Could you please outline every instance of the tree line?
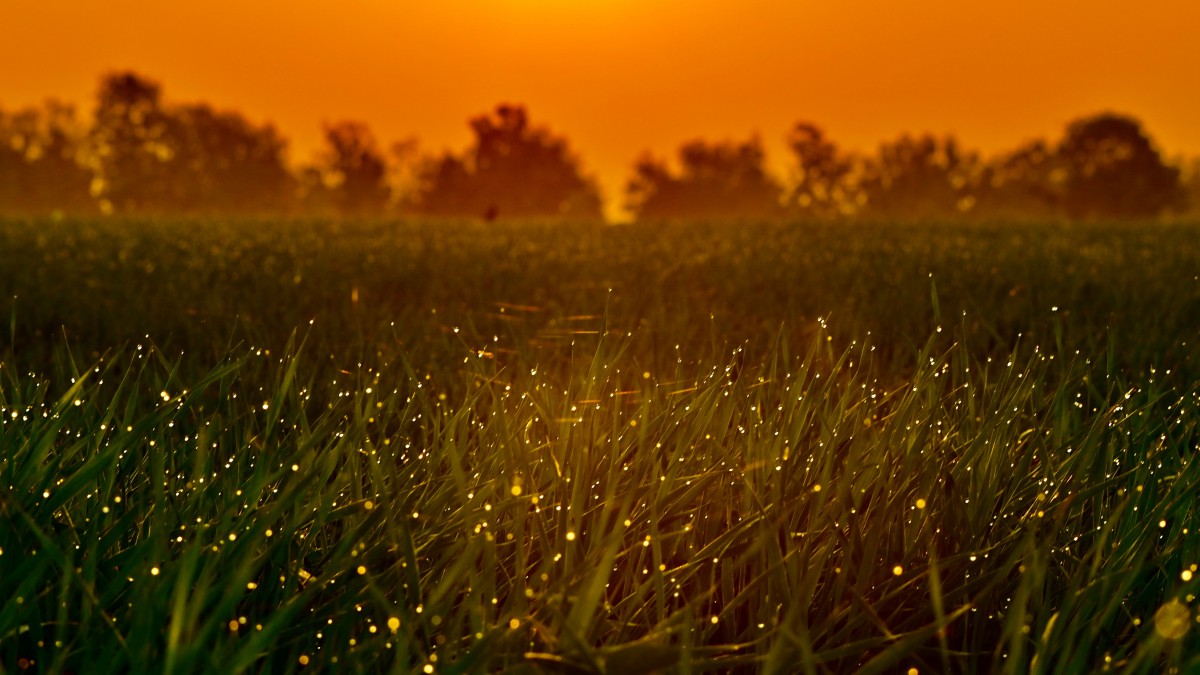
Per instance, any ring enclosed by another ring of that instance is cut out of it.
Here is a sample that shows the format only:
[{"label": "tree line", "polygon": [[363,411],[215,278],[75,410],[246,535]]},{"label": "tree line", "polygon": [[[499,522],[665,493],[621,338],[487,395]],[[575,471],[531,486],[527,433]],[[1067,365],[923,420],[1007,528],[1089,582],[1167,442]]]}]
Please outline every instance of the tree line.
[{"label": "tree line", "polygon": [[[10,113],[0,110],[0,213],[12,215],[189,215],[370,217],[404,215],[431,217],[602,219],[603,198],[564,137],[532,122],[524,106],[502,105],[469,121],[474,141],[462,152],[422,156],[412,140],[384,147],[362,122],[342,121],[324,124],[320,149],[312,161],[295,167],[288,162],[288,141],[271,124],[256,124],[237,112],[198,103],[174,103],[163,98],[161,85],[134,72],[117,72],[102,77],[90,119],[84,121],[72,106],[54,102]],[[1165,158],[1137,119],[1107,112],[1072,121],[1059,141],[1036,140],[991,158],[961,146],[953,137],[908,134],[881,145],[873,154],[843,150],[815,124],[798,122],[787,136],[791,168],[784,178],[769,172],[761,140],[691,141],[679,148],[675,162],[648,155],[636,159],[624,191],[624,206],[637,222],[677,219],[978,219],[1023,218],[1063,219],[1152,218],[1200,213],[1200,160],[1171,162]]]}]

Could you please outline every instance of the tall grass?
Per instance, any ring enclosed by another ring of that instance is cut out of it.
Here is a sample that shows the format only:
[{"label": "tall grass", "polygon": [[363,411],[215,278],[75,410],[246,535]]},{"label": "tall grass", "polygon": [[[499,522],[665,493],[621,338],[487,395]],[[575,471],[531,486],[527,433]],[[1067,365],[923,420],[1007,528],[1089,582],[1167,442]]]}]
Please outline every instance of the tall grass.
[{"label": "tall grass", "polygon": [[[289,326],[222,322],[221,306],[249,306],[283,320],[325,302],[277,294],[266,267],[232,266],[247,287],[241,297],[225,297],[220,274],[197,287],[147,288],[143,307],[128,268],[93,277],[87,263],[38,271],[44,288],[10,274],[5,283],[21,285],[0,378],[0,612],[0,668],[45,672],[622,672],[1135,672],[1200,668],[1196,600],[1200,577],[1195,498],[1200,485],[1193,336],[1163,328],[1122,337],[1145,306],[1125,305],[1111,283],[1139,280],[1127,292],[1148,303],[1162,270],[1080,280],[1012,262],[995,274],[1044,282],[1030,293],[1075,301],[1053,310],[996,301],[1013,316],[979,314],[978,287],[918,267],[893,284],[922,289],[905,307],[848,294],[849,307],[829,320],[797,316],[762,333],[698,314],[706,305],[743,319],[796,307],[794,295],[729,302],[755,275],[819,274],[760,269],[771,248],[762,245],[708,286],[661,285],[650,292],[677,295],[682,318],[619,287],[566,292],[548,282],[579,278],[581,263],[545,273],[546,289],[502,264],[493,285],[440,291],[449,304],[390,312],[372,306],[389,274],[324,271],[331,309]],[[69,308],[101,326],[96,333],[39,338],[22,316],[41,326]],[[174,332],[176,317],[151,312],[174,303],[211,302],[195,332]],[[91,283],[115,293],[112,318],[58,291]],[[590,261],[609,238],[665,235],[591,233],[599,250],[562,254],[567,261]],[[649,247],[616,264],[623,270],[651,269]],[[521,246],[543,247],[535,234],[498,232]],[[1181,309],[1162,312],[1162,326],[1194,321]],[[718,257],[686,276],[697,280],[729,262]],[[117,336],[132,329],[149,335],[118,345]],[[906,311],[926,319],[887,326]],[[29,303],[38,291],[63,306]],[[1184,292],[1156,307],[1190,302]],[[1177,252],[1176,274],[1191,263]],[[963,257],[947,244],[943,259]]]},{"label": "tall grass", "polygon": [[9,668],[27,659],[45,671],[290,672],[304,667],[449,672],[556,669],[574,672],[727,671],[887,672],[914,666],[920,671],[1148,672],[1197,667],[1193,572],[1197,561],[1197,391],[1162,376],[1133,383],[1075,357],[1022,346],[1007,360],[977,361],[956,345],[933,339],[916,357],[907,381],[880,381],[869,344],[835,350],[819,331],[808,345],[780,344],[758,368],[711,361],[693,378],[639,371],[619,340],[600,336],[562,373],[514,372],[469,354],[464,398],[450,402],[443,383],[400,362],[365,366],[331,383],[312,380],[299,343],[279,354],[238,351],[205,375],[186,382],[154,347],[135,348],[74,373],[72,384],[11,375],[3,384],[1,551],[0,658]]}]

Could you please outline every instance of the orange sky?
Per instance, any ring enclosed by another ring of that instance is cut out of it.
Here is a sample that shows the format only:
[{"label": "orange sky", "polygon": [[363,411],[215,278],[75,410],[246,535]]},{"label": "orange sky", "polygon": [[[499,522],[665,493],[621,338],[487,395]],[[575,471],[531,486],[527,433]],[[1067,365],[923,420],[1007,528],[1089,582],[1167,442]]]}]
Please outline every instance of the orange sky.
[{"label": "orange sky", "polygon": [[352,118],[367,121],[385,143],[416,135],[425,150],[460,149],[470,140],[465,120],[503,101],[526,103],[533,118],[566,135],[615,203],[633,160],[645,148],[666,156],[687,139],[762,136],[777,168],[787,166],[781,139],[795,120],[814,120],[845,146],[867,149],[904,131],[954,132],[966,145],[996,152],[1034,136],[1056,136],[1068,119],[1103,109],[1138,115],[1167,152],[1200,154],[1200,1],[1024,0],[957,2],[926,0],[497,0],[220,0],[163,2],[158,0],[3,0],[0,19],[0,108],[9,109],[53,96],[88,105],[101,72],[129,67],[163,82],[168,100],[203,100],[276,123],[293,141],[294,155],[304,159],[316,143],[321,120]]}]

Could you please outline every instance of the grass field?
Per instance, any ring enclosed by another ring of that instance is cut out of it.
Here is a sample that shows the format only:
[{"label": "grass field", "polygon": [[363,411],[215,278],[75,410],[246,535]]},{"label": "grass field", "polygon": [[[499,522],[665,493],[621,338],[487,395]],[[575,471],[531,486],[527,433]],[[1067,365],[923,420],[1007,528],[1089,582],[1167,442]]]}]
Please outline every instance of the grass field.
[{"label": "grass field", "polygon": [[389,223],[44,220],[0,222],[0,600],[0,672],[555,672],[564,673],[731,672],[1190,672],[1200,668],[1200,512],[1200,227],[1187,225],[666,225],[659,227]]}]

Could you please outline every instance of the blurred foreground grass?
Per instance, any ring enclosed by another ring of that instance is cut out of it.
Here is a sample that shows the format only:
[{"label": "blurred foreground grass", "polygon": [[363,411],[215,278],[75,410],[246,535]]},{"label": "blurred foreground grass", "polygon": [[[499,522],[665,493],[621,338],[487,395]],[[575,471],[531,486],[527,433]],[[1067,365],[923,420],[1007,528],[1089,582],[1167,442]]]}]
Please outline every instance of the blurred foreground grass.
[{"label": "blurred foreground grass", "polygon": [[1197,348],[1200,315],[1196,227],[1079,226],[673,227],[632,229],[367,223],[11,222],[0,228],[0,287],[9,319],[0,371],[0,598],[0,668],[49,672],[278,672],[343,669],[352,672],[979,672],[1159,672],[1200,668],[1196,598],[1200,583]]}]

